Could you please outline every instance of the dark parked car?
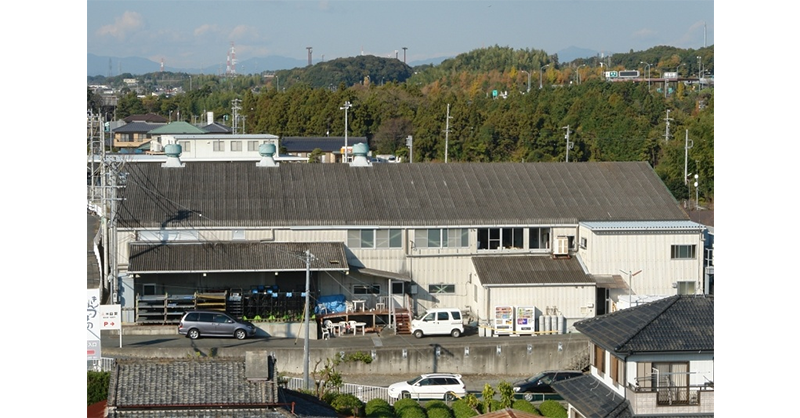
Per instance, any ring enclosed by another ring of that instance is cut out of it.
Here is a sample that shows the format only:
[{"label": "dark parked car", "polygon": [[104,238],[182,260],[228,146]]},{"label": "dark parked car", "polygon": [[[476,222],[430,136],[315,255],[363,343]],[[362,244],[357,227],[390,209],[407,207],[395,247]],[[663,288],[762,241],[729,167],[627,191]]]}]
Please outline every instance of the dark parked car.
[{"label": "dark parked car", "polygon": [[179,335],[184,335],[192,339],[196,339],[202,336],[233,337],[241,340],[255,335],[257,329],[251,322],[239,320],[223,312],[217,311],[189,311],[184,314],[179,323],[178,329]]},{"label": "dark parked car", "polygon": [[582,376],[583,372],[575,370],[568,370],[558,371],[555,370],[551,371],[545,371],[525,380],[518,381],[513,384],[513,389],[515,393],[525,393],[548,394],[556,393],[550,385],[554,382],[569,379],[575,377]]}]

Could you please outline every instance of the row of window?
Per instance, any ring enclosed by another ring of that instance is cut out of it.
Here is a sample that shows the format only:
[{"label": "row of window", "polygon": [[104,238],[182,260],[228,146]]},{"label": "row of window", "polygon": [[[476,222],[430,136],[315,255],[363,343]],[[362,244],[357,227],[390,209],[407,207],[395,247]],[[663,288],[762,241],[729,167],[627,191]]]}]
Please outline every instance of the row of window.
[{"label": "row of window", "polygon": [[[226,141],[217,140],[212,142],[213,151],[221,152],[225,152],[225,145]],[[255,151],[259,151],[260,141],[247,141],[247,151],[251,152]],[[234,152],[238,152],[242,151],[242,141],[230,141],[230,149]],[[191,152],[191,147],[192,141],[178,141],[178,144],[182,146],[182,151],[187,152]]]},{"label": "row of window", "polygon": [[[371,284],[365,285],[353,285],[353,295],[381,295],[381,285],[377,284]],[[428,286],[428,292],[431,294],[455,294],[456,289],[454,284],[433,284]],[[394,294],[398,294],[403,292],[402,285],[401,283],[399,287],[393,287],[392,292]]]}]

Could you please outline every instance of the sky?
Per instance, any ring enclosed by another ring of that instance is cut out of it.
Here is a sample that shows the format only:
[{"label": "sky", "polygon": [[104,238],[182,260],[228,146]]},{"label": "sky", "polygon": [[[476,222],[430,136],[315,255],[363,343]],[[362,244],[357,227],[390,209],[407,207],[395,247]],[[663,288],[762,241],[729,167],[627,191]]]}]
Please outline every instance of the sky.
[{"label": "sky", "polygon": [[363,54],[403,59],[405,46],[406,62],[453,56],[480,48],[494,46],[541,50],[551,54],[572,46],[604,53],[639,51],[661,45],[695,49],[714,44],[714,2],[710,0],[457,0],[287,0],[198,0],[190,1],[168,0],[87,0],[87,52],[96,55],[122,58],[141,57],[175,68],[197,68],[225,64],[232,45],[237,60],[276,55],[306,60],[311,46],[313,62]]}]

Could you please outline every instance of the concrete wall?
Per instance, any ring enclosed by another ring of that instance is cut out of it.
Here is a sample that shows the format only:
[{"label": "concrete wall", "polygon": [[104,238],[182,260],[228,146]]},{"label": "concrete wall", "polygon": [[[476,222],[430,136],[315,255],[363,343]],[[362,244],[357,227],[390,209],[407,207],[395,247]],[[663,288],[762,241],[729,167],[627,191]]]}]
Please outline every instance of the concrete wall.
[{"label": "concrete wall", "polygon": [[[517,338],[511,343],[508,338],[494,338],[484,339],[477,345],[451,345],[411,346],[405,349],[396,347],[352,348],[311,348],[309,369],[313,372],[315,363],[320,360],[320,370],[327,359],[360,351],[373,355],[373,363],[351,362],[342,364],[336,368],[343,374],[380,374],[384,375],[429,373],[434,371],[459,373],[467,375],[483,374],[509,376],[529,376],[546,369],[572,369],[588,363],[588,339],[580,334],[566,334],[563,339],[549,338],[545,340],[531,337],[529,343],[523,343]],[[139,348],[132,350],[120,351],[119,355],[129,357],[156,357],[183,358],[196,356],[243,357],[249,349],[241,346],[226,348],[193,348],[179,349]],[[289,374],[302,374],[304,357],[302,345],[296,347],[277,347],[265,350],[275,355],[279,372]],[[104,348],[104,356],[115,356],[116,348]]]}]

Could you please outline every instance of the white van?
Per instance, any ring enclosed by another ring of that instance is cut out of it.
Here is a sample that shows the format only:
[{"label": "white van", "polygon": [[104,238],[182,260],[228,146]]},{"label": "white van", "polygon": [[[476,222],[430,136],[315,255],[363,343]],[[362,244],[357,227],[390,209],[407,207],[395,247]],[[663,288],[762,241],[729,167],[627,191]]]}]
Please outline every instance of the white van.
[{"label": "white van", "polygon": [[427,311],[425,315],[420,319],[411,320],[411,332],[417,338],[421,338],[425,335],[445,335],[449,334],[453,337],[459,337],[464,331],[461,313],[457,308],[435,308]]}]

